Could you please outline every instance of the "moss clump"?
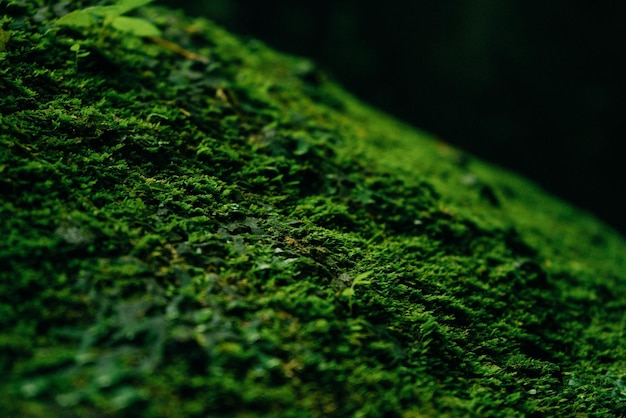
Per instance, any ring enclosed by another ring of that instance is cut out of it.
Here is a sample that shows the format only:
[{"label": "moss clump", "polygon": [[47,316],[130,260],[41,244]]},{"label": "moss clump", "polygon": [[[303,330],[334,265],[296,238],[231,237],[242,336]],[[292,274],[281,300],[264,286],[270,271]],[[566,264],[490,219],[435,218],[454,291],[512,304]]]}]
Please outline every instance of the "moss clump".
[{"label": "moss clump", "polygon": [[[550,197],[520,178],[486,165],[362,105],[331,82],[308,61],[278,54],[256,41],[242,41],[205,20],[191,20],[169,10],[144,7],[130,17],[151,22],[162,31],[162,38],[144,38],[110,27],[54,26],[71,3],[14,0],[0,4],[1,203],[0,336],[0,407],[6,416],[45,417],[131,416],[136,417],[275,416],[416,416],[618,415],[626,409],[626,354],[623,343],[626,320],[626,246],[619,236],[590,217]],[[85,2],[71,2],[73,8],[90,6]]]}]

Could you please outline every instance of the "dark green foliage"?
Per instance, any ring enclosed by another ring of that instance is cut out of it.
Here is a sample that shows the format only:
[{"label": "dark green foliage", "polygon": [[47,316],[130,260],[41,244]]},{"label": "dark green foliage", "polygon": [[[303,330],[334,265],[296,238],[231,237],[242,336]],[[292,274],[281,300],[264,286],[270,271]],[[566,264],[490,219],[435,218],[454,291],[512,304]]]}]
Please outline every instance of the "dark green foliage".
[{"label": "dark green foliage", "polygon": [[612,417],[626,408],[624,348],[624,242],[594,220],[550,198],[510,174],[489,168],[361,105],[330,82],[307,61],[278,55],[255,41],[242,42],[204,20],[190,21],[168,10],[146,8],[139,17],[157,25],[171,45],[139,38],[112,28],[55,27],[55,19],[68,12],[63,1],[52,7],[15,0],[2,5],[2,30],[10,34],[0,61],[0,147],[2,242],[0,246],[0,368],[5,378],[0,385],[0,406],[8,416],[131,416],[135,417],[274,416],[455,416],[587,414]]}]

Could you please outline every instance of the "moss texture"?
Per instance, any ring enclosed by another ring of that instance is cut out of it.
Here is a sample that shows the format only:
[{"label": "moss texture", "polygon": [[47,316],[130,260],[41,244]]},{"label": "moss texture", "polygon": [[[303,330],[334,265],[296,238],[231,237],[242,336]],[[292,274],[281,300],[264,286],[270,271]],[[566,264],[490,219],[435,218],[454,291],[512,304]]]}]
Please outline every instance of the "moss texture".
[{"label": "moss texture", "polygon": [[0,368],[0,408],[5,416],[35,417],[378,416],[614,416],[626,413],[626,243],[616,234],[586,214],[548,196],[531,183],[479,161],[358,102],[303,59],[278,54],[257,41],[239,39],[206,20],[192,20],[170,10],[146,6],[127,14],[158,26],[162,37],[141,37],[105,22],[84,27],[55,25],[58,18],[90,2],[8,0],[0,4],[0,219]]}]

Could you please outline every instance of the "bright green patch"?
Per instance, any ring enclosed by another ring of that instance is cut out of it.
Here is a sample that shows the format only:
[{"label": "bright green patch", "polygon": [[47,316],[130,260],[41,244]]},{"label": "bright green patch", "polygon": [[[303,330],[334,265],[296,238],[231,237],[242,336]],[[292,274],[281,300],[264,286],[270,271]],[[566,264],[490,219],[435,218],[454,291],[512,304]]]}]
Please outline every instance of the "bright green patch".
[{"label": "bright green patch", "polygon": [[119,31],[126,32],[131,35],[138,36],[159,36],[161,33],[159,29],[146,19],[124,16],[123,15],[131,11],[147,4],[152,3],[153,0],[118,0],[116,5],[110,6],[96,6],[74,11],[62,17],[56,21],[56,25],[77,28],[87,28],[97,25],[109,26]]}]

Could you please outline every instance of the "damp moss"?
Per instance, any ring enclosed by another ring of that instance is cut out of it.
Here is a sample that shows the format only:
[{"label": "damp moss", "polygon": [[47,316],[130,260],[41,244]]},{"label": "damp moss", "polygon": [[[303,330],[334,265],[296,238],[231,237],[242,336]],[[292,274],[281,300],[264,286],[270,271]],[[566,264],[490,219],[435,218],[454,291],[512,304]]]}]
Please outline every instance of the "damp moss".
[{"label": "damp moss", "polygon": [[120,30],[110,25],[56,25],[60,17],[95,4],[13,0],[0,4],[0,180],[1,202],[0,285],[0,408],[5,416],[43,417],[368,416],[616,416],[626,411],[626,354],[623,342],[626,323],[626,244],[614,231],[509,172],[493,167],[362,104],[331,81],[308,60],[279,54],[257,41],[239,39],[210,22],[157,7],[141,7],[128,15],[159,29],[160,37]]}]

